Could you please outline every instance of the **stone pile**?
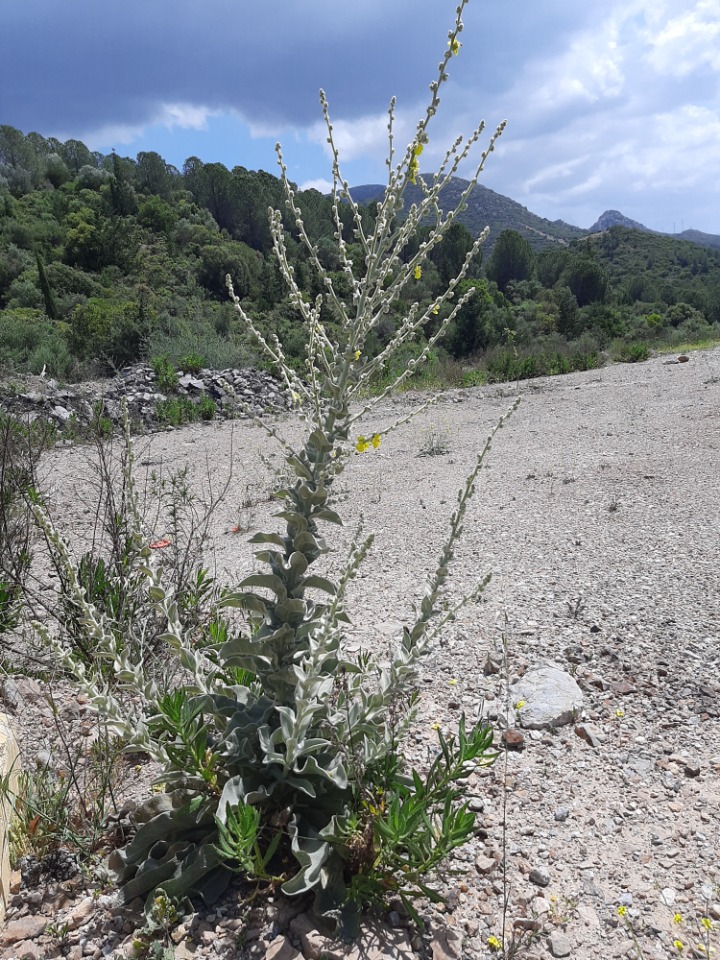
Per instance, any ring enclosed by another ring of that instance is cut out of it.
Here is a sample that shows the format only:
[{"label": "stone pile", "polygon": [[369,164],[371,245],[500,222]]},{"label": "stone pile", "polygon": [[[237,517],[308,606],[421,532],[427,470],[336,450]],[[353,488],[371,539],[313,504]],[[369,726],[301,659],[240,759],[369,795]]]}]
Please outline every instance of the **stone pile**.
[{"label": "stone pile", "polygon": [[40,420],[49,421],[68,436],[87,427],[98,410],[115,423],[120,423],[122,400],[126,401],[131,421],[137,430],[152,431],[164,427],[166,422],[158,416],[158,404],[172,398],[185,398],[196,404],[208,397],[215,405],[214,419],[223,419],[282,412],[290,408],[291,401],[283,385],[268,373],[251,368],[216,371],[205,369],[196,374],[178,372],[177,385],[170,390],[160,390],[153,368],[146,364],[138,364],[120,371],[113,379],[61,387],[52,379],[34,378],[24,384],[25,390],[0,389],[0,408],[29,422]]}]

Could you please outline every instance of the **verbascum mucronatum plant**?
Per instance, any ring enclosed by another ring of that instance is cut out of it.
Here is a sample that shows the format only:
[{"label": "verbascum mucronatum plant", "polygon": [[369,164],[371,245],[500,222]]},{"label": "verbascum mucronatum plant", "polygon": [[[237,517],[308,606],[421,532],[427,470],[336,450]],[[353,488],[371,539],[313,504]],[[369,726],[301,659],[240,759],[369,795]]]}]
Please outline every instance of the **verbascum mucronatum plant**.
[{"label": "verbascum mucronatum plant", "polygon": [[[474,817],[463,802],[458,782],[475,767],[493,761],[492,732],[481,724],[467,730],[463,719],[455,738],[440,738],[437,756],[424,773],[405,767],[400,744],[412,716],[415,669],[445,624],[486,587],[487,576],[454,605],[446,601],[449,566],[492,434],[459,495],[444,547],[424,597],[388,658],[375,660],[367,651],[352,659],[342,644],[352,622],[346,590],[372,546],[360,527],[347,559],[322,576],[313,571],[318,558],[332,552],[332,530],[343,522],[333,502],[333,484],[351,455],[376,449],[388,431],[357,433],[378,402],[422,364],[473,290],[454,296],[485,236],[478,238],[446,291],[428,304],[414,303],[385,347],[371,357],[366,345],[392,304],[417,281],[430,254],[461,211],[505,123],[494,131],[456,208],[443,212],[441,190],[478,143],[484,125],[449,147],[438,173],[425,179],[419,167],[451,59],[459,52],[465,0],[461,0],[425,113],[410,144],[398,157],[394,147],[395,101],[389,109],[388,185],[369,230],[341,172],[325,96],[321,100],[333,162],[335,237],[344,279],[342,295],[307,232],[278,146],[279,162],[291,222],[324,291],[311,303],[299,286],[289,263],[282,213],[270,210],[270,223],[279,267],[307,332],[306,361],[302,376],[287,364],[280,341],[266,339],[230,288],[237,313],[293,394],[304,438],[296,444],[282,440],[271,425],[258,421],[282,446],[292,481],[277,491],[279,529],[254,535],[259,570],[222,597],[201,642],[186,631],[181,607],[152,555],[145,566],[149,600],[169,624],[162,641],[184,671],[184,686],[170,691],[146,674],[143,663],[130,663],[78,586],[73,602],[104,657],[114,663],[114,687],[71,657],[58,636],[43,634],[129,749],[142,749],[161,763],[164,789],[139,809],[135,838],[112,858],[125,896],[217,899],[236,870],[293,896],[314,892],[316,913],[334,922],[342,936],[356,936],[363,908],[398,895],[413,915],[413,897],[435,896],[426,875],[472,835]],[[369,395],[369,381],[430,324],[435,330],[417,356],[380,394]],[[433,226],[412,257],[404,255],[420,224]],[[407,185],[419,185],[422,200],[404,209]],[[243,610],[245,627],[238,631],[226,608]],[[344,234],[342,210],[352,211],[352,242]],[[334,334],[327,333],[320,315],[334,317]]]}]

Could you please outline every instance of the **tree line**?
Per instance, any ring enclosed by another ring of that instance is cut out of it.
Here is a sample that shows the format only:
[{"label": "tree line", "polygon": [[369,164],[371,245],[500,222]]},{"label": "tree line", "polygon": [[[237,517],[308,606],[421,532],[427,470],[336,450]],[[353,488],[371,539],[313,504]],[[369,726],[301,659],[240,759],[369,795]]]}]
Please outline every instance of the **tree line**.
[{"label": "tree line", "polygon": [[[188,158],[180,171],[154,152],[142,152],[134,159],[92,152],[78,140],[60,141],[4,126],[0,128],[0,364],[7,371],[47,373],[66,379],[106,374],[141,359],[164,355],[173,361],[192,350],[215,368],[258,362],[252,345],[237,324],[224,283],[229,272],[237,292],[266,334],[279,334],[293,363],[303,364],[304,331],[288,302],[272,249],[267,208],[285,209],[280,180],[267,173]],[[506,229],[464,282],[477,290],[452,326],[436,362],[452,358],[466,365],[482,363],[492,375],[530,375],[546,371],[538,357],[573,366],[592,365],[606,349],[664,339],[700,339],[720,336],[720,252],[667,237],[614,228],[604,234],[537,251],[519,233]],[[423,271],[388,313],[367,350],[381,350],[414,301],[429,302],[457,271],[474,239],[466,227],[455,222]],[[298,192],[305,227],[341,295],[350,296],[348,278],[341,272],[330,199],[313,189]],[[287,219],[288,256],[304,293],[313,298],[323,292],[314,268],[297,239],[296,225]],[[344,237],[353,249],[350,210],[341,207]],[[422,230],[403,252],[408,260],[423,239]],[[376,210],[372,203],[363,208],[363,219],[370,228]],[[323,320],[331,328],[337,323],[329,305]]]}]

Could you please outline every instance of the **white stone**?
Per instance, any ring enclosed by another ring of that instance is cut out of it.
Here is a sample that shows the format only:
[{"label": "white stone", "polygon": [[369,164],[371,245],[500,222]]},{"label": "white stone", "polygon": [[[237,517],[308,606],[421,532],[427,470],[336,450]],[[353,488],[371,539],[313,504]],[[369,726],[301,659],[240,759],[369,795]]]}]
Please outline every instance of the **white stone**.
[{"label": "white stone", "polygon": [[583,708],[584,700],[582,692],[573,677],[556,665],[551,663],[528,671],[510,690],[511,706],[516,710],[520,726],[524,728],[537,730],[560,726],[570,723]]}]

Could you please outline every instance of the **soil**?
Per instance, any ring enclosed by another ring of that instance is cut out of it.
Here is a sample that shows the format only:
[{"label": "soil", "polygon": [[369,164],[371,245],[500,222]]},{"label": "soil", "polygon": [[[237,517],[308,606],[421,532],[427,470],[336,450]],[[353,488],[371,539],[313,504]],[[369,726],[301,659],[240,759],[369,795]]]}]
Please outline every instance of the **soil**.
[{"label": "soil", "polygon": [[[339,510],[347,522],[334,543],[342,559],[361,514],[376,542],[348,597],[353,626],[347,649],[384,652],[410,617],[441,550],[458,493],[493,425],[519,395],[521,405],[492,441],[452,569],[450,600],[458,599],[488,572],[493,576],[481,599],[466,606],[421,666],[419,711],[405,753],[412,762],[426,762],[440,729],[452,733],[461,714],[491,717],[501,749],[497,763],[470,776],[466,789],[479,832],[453,859],[456,872],[440,878],[447,905],[422,905],[431,933],[409,937],[412,951],[439,959],[492,957],[489,937],[519,945],[517,956],[605,958],[674,956],[673,940],[703,944],[702,916],[720,926],[720,591],[720,349],[694,352],[683,364],[666,357],[537,381],[443,393],[436,403],[384,438],[380,448],[353,456],[338,484]],[[246,529],[272,529],[270,493],[283,460],[261,428],[245,422],[193,426],[142,438],[136,443],[139,472],[187,470],[207,500],[228,481],[226,496],[213,515],[205,558],[224,582],[235,583],[254,567]],[[222,908],[187,925],[176,956],[283,956],[312,951],[277,904],[248,918],[230,898]],[[27,768],[58,753],[46,697],[51,690],[76,736],[93,728],[89,710],[69,685],[12,676],[5,683],[5,699]],[[509,699],[508,685],[549,660],[576,678],[585,704],[571,723],[551,729],[524,730]],[[54,514],[79,551],[92,530],[90,451],[80,446],[54,450],[42,461]],[[133,923],[104,893],[62,943],[46,931],[17,941],[37,956],[126,956]],[[17,877],[9,921],[43,916],[57,925],[92,894],[81,886],[60,901],[31,899]],[[429,398],[410,392],[381,402],[358,430],[368,435],[385,429]],[[291,437],[299,427],[293,416],[271,420],[281,435]],[[0,959],[24,955],[0,935]],[[391,913],[386,930],[405,921]],[[513,726],[502,749],[504,723]],[[134,783],[139,798],[147,784]]]}]

